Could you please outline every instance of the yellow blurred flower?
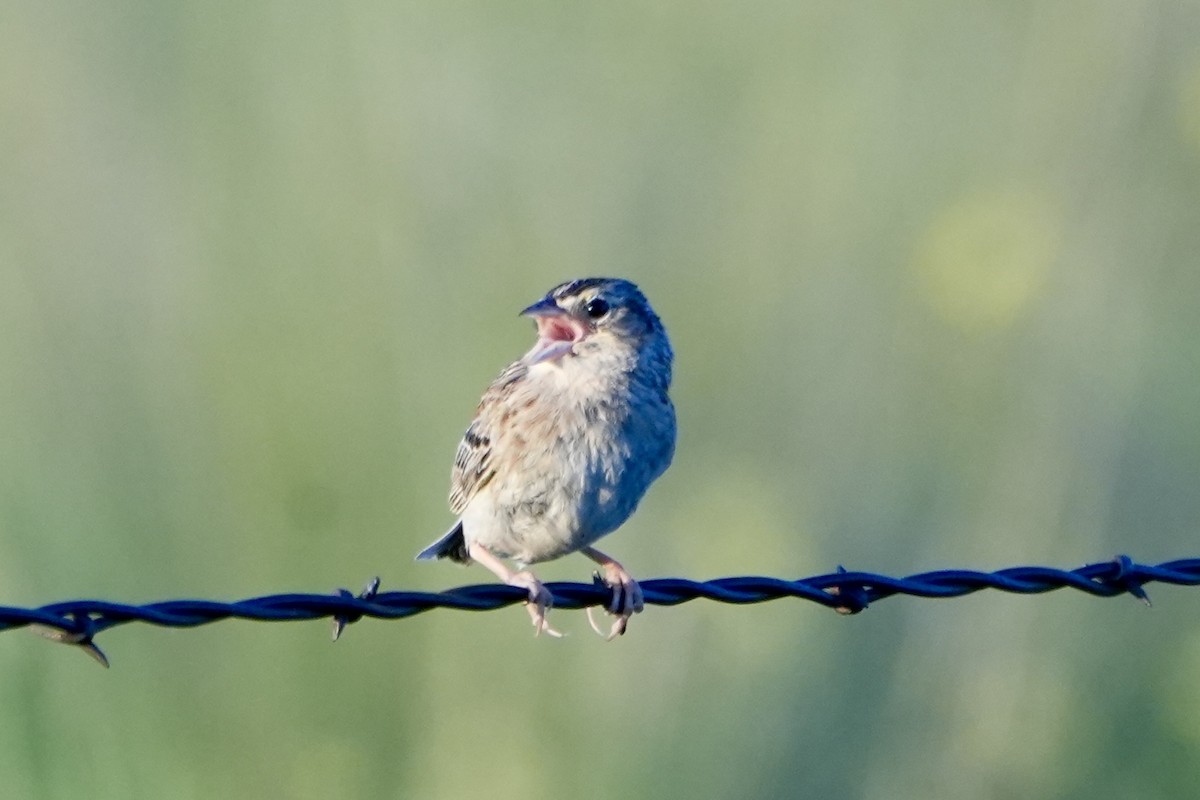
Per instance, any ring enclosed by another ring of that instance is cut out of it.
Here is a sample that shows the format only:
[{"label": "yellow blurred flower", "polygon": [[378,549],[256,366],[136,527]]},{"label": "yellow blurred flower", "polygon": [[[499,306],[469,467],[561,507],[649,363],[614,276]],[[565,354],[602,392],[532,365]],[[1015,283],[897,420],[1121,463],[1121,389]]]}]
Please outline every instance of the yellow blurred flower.
[{"label": "yellow blurred flower", "polygon": [[1036,193],[1011,191],[980,194],[951,205],[934,218],[918,243],[914,264],[922,295],[945,322],[969,331],[998,328],[1011,324],[1037,296],[1056,257],[1059,235],[1052,205]]}]

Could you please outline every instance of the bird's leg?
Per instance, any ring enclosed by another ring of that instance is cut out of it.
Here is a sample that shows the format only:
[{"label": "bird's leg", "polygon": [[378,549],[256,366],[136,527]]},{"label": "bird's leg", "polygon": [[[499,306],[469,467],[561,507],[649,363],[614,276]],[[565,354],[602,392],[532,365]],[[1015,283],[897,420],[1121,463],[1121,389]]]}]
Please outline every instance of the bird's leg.
[{"label": "bird's leg", "polygon": [[587,610],[588,622],[596,632],[610,641],[625,632],[629,618],[635,613],[641,613],[644,608],[644,600],[642,591],[637,583],[619,562],[594,548],[586,547],[579,551],[601,566],[604,572],[603,580],[605,584],[613,589],[613,598],[607,609],[609,613],[617,617],[607,635],[596,625],[591,614],[591,606]]},{"label": "bird's leg", "polygon": [[561,638],[563,634],[553,628],[546,619],[546,615],[553,603],[552,595],[536,577],[529,570],[513,571],[498,557],[485,547],[477,542],[471,542],[468,548],[469,557],[482,565],[492,572],[506,584],[528,590],[529,598],[525,604],[535,629],[535,636],[544,633],[555,638]]}]

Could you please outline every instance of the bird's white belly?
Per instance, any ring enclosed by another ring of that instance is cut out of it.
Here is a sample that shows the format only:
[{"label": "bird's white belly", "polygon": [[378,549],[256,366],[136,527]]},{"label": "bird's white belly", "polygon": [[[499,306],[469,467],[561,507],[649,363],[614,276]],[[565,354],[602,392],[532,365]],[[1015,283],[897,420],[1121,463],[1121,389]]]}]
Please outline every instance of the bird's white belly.
[{"label": "bird's white belly", "polygon": [[580,438],[563,438],[552,447],[537,453],[527,449],[520,457],[527,463],[507,474],[520,476],[521,480],[505,480],[499,476],[471,501],[463,515],[464,531],[470,540],[479,542],[497,554],[527,564],[553,559],[584,547],[620,526],[630,516],[646,487],[621,487],[623,480],[629,477],[626,454],[610,442],[584,441]]}]

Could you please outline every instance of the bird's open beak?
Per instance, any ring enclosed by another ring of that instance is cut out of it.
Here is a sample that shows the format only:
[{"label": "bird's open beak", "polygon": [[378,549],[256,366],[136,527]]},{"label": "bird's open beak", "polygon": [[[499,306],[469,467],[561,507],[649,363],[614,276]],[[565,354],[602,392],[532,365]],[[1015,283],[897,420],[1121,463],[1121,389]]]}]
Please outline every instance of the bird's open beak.
[{"label": "bird's open beak", "polygon": [[565,311],[552,299],[552,298],[546,297],[521,311],[522,316],[532,317],[537,325],[538,339],[534,346],[524,357],[524,361],[531,365],[543,362],[556,360],[570,353],[574,344],[582,338],[584,333],[583,327]]},{"label": "bird's open beak", "polygon": [[551,297],[547,296],[529,306],[520,312],[520,316],[538,317],[559,315],[565,313]]}]

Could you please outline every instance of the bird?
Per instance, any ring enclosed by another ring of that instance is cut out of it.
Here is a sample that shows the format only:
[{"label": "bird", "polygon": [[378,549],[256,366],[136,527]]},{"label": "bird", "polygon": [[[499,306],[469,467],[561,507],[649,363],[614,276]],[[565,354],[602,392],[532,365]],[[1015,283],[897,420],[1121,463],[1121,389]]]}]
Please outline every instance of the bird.
[{"label": "bird", "polygon": [[519,313],[535,322],[537,340],[530,350],[503,370],[486,390],[457,449],[451,473],[450,509],[458,517],[447,532],[417,555],[418,560],[446,558],[465,564],[478,562],[505,583],[528,591],[527,607],[536,635],[562,636],[546,621],[553,597],[528,567],[579,551],[604,571],[596,577],[614,592],[606,609],[615,619],[606,635],[588,614],[592,628],[609,640],[625,633],[630,616],[644,609],[643,591],[623,565],[592,545],[622,525],[634,512],[650,485],[667,470],[674,456],[677,417],[669,395],[674,356],[665,327],[639,288],[626,279],[593,277],[565,281]]}]

